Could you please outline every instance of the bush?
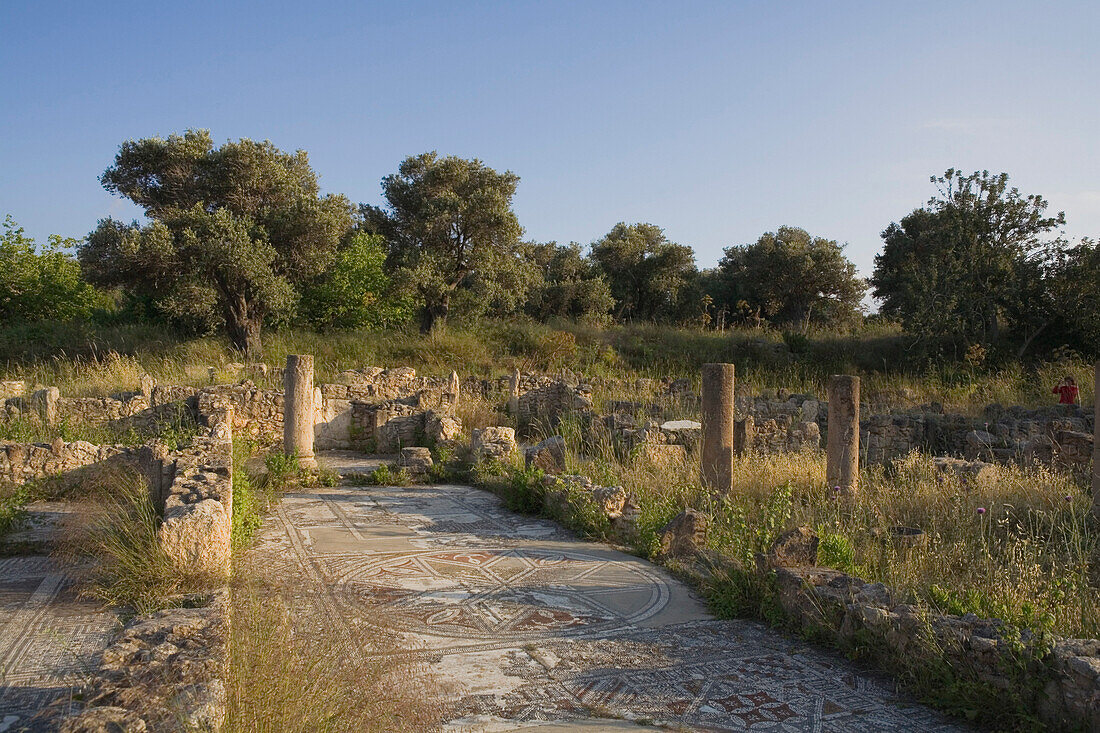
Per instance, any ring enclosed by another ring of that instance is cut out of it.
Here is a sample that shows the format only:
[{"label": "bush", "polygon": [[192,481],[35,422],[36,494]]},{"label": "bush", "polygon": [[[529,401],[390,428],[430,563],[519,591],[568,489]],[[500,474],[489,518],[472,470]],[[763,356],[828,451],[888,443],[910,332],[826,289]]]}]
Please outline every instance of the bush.
[{"label": "bush", "polygon": [[325,272],[315,281],[303,289],[300,306],[302,315],[306,321],[321,330],[356,328],[376,328],[403,324],[412,316],[412,304],[406,299],[399,299],[389,295],[390,281],[382,269],[387,255],[384,240],[381,236],[360,233],[353,236]]},{"label": "bush", "polygon": [[48,244],[39,252],[34,240],[24,235],[24,231],[8,214],[3,223],[3,232],[0,236],[0,322],[11,323],[47,321],[54,322],[88,318],[95,307],[106,305],[109,299],[84,281],[79,264],[67,251],[76,245],[76,240],[64,239],[57,235],[50,235]]}]

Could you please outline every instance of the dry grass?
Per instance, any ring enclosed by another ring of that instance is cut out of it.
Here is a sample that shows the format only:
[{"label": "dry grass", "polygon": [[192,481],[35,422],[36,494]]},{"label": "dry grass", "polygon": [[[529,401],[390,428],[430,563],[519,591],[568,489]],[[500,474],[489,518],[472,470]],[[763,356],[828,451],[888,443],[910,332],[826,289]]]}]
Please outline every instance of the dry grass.
[{"label": "dry grass", "polygon": [[69,540],[59,552],[73,560],[90,559],[83,590],[85,594],[108,605],[127,608],[140,615],[179,603],[191,595],[216,589],[221,582],[219,578],[180,572],[158,541],[159,517],[152,503],[145,478],[132,469],[112,468],[96,472],[81,488],[80,498],[88,511],[76,513],[78,525],[67,528]]},{"label": "dry grass", "polygon": [[427,671],[415,664],[390,657],[379,657],[376,653],[392,649],[392,641],[373,627],[337,623],[301,593],[303,587],[291,577],[276,577],[267,564],[252,559],[239,566],[233,589],[229,673],[226,682],[229,706],[224,732],[275,733],[427,731],[439,729],[442,715]]},{"label": "dry grass", "polygon": [[[587,375],[623,378],[671,376],[697,378],[701,363],[712,361],[736,363],[739,381],[757,390],[782,387],[798,392],[823,394],[828,375],[835,373],[859,374],[863,379],[863,394],[868,401],[902,407],[938,401],[950,410],[977,414],[988,402],[1028,405],[1050,404],[1050,388],[1067,374],[1073,374],[1082,388],[1082,401],[1091,399],[1092,365],[1069,352],[1032,366],[1009,364],[995,367],[961,364],[933,367],[911,364],[904,337],[894,327],[880,326],[853,333],[783,334],[774,330],[749,328],[720,332],[642,324],[601,328],[564,323],[554,325],[492,321],[465,328],[453,328],[425,336],[403,331],[348,331],[322,334],[299,330],[271,331],[263,336],[267,363],[280,366],[288,353],[314,353],[318,381],[331,381],[344,369],[366,366],[412,366],[426,374],[445,375],[455,368],[461,375],[497,376],[513,369],[553,371],[565,367]],[[31,385],[56,385],[68,396],[99,396],[136,388],[145,372],[165,384],[203,385],[209,382],[208,367],[215,367],[219,382],[238,378],[238,373],[226,366],[241,359],[222,338],[208,337],[181,340],[170,331],[149,326],[83,327],[0,329],[0,378],[24,378]]]},{"label": "dry grass", "polygon": [[[1043,467],[998,466],[978,481],[936,471],[929,457],[913,454],[886,467],[864,469],[861,490],[852,498],[839,494],[825,484],[825,458],[822,452],[745,456],[736,463],[734,496],[716,499],[699,484],[697,460],[658,467],[614,453],[606,447],[588,445],[587,455],[572,451],[570,470],[591,476],[600,483],[622,485],[640,499],[639,550],[653,555],[660,527],[686,506],[704,510],[714,518],[710,541],[713,549],[747,564],[778,532],[790,526],[809,525],[822,535],[822,562],[895,588],[910,600],[944,611],[1001,618],[1026,627],[1049,629],[1068,637],[1100,638],[1100,531],[1090,514],[1091,497],[1076,477]],[[899,525],[925,531],[928,545],[908,548],[883,538],[883,532]],[[577,447],[579,436],[573,434],[568,444]]]}]

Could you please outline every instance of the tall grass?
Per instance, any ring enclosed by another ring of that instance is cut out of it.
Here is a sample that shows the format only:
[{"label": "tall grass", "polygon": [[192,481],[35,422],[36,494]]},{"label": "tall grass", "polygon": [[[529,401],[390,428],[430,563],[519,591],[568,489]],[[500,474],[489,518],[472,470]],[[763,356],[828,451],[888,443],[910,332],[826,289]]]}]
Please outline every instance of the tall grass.
[{"label": "tall grass", "polygon": [[428,671],[416,664],[378,653],[392,650],[393,640],[371,626],[333,623],[303,596],[301,580],[271,572],[270,564],[257,555],[238,559],[232,596],[231,635],[227,680],[228,710],[223,732],[230,733],[288,733],[437,730],[442,715]]},{"label": "tall grass", "polygon": [[[1068,373],[1083,386],[1082,401],[1091,399],[1091,365],[1078,357],[1050,355],[1049,360],[1025,366],[1010,362],[998,365],[915,363],[907,350],[907,338],[892,326],[873,326],[851,333],[812,332],[795,334],[760,328],[746,328],[721,332],[642,324],[598,328],[565,322],[553,324],[489,321],[466,327],[453,327],[427,335],[404,331],[348,331],[321,333],[299,330],[268,331],[264,337],[265,361],[279,366],[290,353],[313,353],[318,381],[332,381],[341,370],[365,366],[413,366],[424,373],[443,375],[454,369],[462,375],[495,376],[517,368],[529,371],[551,371],[566,367],[589,376],[621,377],[697,377],[701,364],[714,361],[736,363],[739,381],[756,390],[784,387],[796,392],[822,394],[830,373],[862,375],[865,401],[901,406],[940,402],[950,409],[976,413],[989,402],[1029,405],[1050,403],[1050,388]],[[219,382],[240,377],[229,365],[241,359],[221,337],[181,339],[167,330],[144,326],[93,327],[81,326],[0,328],[0,376],[25,379],[33,385],[57,385],[65,395],[103,395],[136,388],[143,373],[152,374],[160,383],[198,386],[209,382],[209,368],[214,368]]]},{"label": "tall grass", "polygon": [[[944,612],[1000,618],[1020,626],[1050,630],[1067,637],[1100,638],[1100,528],[1090,514],[1091,498],[1080,477],[1041,466],[995,466],[974,479],[936,469],[930,457],[914,453],[887,466],[864,467],[859,491],[849,498],[825,484],[825,457],[821,451],[740,457],[735,464],[735,490],[731,496],[714,496],[699,484],[697,459],[658,466],[633,458],[606,439],[591,440],[578,421],[566,420],[558,429],[567,437],[569,470],[587,475],[603,485],[623,485],[642,505],[635,546],[643,555],[655,556],[660,527],[688,506],[711,515],[710,548],[745,565],[787,526],[809,525],[823,537],[822,562],[897,589],[902,599]],[[891,538],[891,528],[906,527],[923,530],[927,543],[910,546]]]},{"label": "tall grass", "polygon": [[73,536],[63,552],[71,558],[85,558],[91,561],[84,589],[87,595],[112,606],[125,607],[140,615],[182,602],[189,595],[214,590],[221,581],[218,577],[182,572],[164,550],[158,540],[159,516],[149,496],[149,489],[144,477],[132,469],[118,468],[101,472],[95,489],[87,488],[84,496],[89,515],[82,526],[72,528]]}]

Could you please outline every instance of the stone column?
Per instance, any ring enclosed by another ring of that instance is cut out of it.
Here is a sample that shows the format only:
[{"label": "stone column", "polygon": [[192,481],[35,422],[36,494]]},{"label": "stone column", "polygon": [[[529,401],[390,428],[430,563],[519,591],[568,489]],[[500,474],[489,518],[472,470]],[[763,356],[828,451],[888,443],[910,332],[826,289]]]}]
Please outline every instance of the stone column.
[{"label": "stone column", "polygon": [[303,467],[312,469],[317,467],[313,449],[315,411],[313,377],[313,355],[288,355],[284,375],[284,450],[287,455],[296,454],[300,463]]},{"label": "stone column", "polygon": [[518,417],[518,410],[520,391],[520,384],[521,376],[518,369],[514,369],[510,381],[510,395],[508,405],[509,414],[514,417]]},{"label": "stone column", "polygon": [[1092,479],[1093,513],[1096,518],[1100,520],[1100,360],[1095,364],[1094,379],[1094,433]]},{"label": "stone column", "polygon": [[443,391],[443,400],[444,404],[452,409],[456,408],[458,404],[461,387],[460,381],[456,371],[452,371],[449,376],[445,387]]},{"label": "stone column", "polygon": [[735,455],[742,456],[751,452],[753,448],[754,436],[754,419],[752,415],[748,415],[739,420],[735,420],[734,431],[734,447]]},{"label": "stone column", "polygon": [[58,404],[60,397],[60,393],[58,387],[48,387],[44,389],[38,390],[32,394],[32,405],[37,412],[39,417],[45,425],[52,426],[56,424],[58,420]]},{"label": "stone column", "polygon": [[860,426],[859,421],[860,381],[857,376],[833,375],[828,383],[828,421],[826,478],[829,487],[840,487],[842,492],[851,493],[858,489],[859,475],[859,446]]},{"label": "stone column", "polygon": [[702,429],[701,478],[704,486],[720,493],[730,493],[733,487],[735,384],[735,369],[733,364],[709,363],[702,366]]}]

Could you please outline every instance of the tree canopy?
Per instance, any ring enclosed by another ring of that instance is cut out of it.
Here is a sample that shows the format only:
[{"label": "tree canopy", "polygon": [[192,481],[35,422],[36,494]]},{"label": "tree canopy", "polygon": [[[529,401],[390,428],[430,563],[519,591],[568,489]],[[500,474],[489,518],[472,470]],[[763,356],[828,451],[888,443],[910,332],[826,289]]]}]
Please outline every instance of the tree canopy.
[{"label": "tree canopy", "polygon": [[533,317],[543,321],[556,317],[592,323],[601,323],[606,321],[615,304],[610,288],[594,263],[584,255],[580,244],[559,245],[555,242],[533,243],[527,246],[526,258],[537,267],[537,280],[528,297],[527,312]]},{"label": "tree canopy", "polygon": [[931,348],[960,347],[973,343],[988,345],[998,340],[1005,317],[1029,311],[1023,296],[1035,286],[1034,257],[1042,252],[1044,236],[1065,222],[1064,215],[1044,216],[1048,203],[1038,195],[1023,195],[1015,188],[1008,188],[1008,175],[984,171],[966,175],[952,168],[942,176],[931,178],[939,193],[927,203],[883,231],[884,248],[875,260],[875,270],[871,280],[875,296],[882,301],[882,314],[899,319],[906,330]]},{"label": "tree canopy", "polygon": [[765,320],[776,325],[822,323],[848,326],[859,319],[866,283],[856,275],[855,265],[844,256],[843,247],[834,240],[811,236],[807,231],[796,227],[783,226],[776,231],[763,234],[755,243],[727,248],[714,277],[720,304],[733,313]]},{"label": "tree canopy", "polygon": [[265,321],[284,321],[294,314],[301,285],[319,276],[333,260],[339,243],[351,228],[351,206],[343,195],[321,195],[306,152],[284,153],[268,142],[243,139],[215,148],[207,130],[189,130],[184,134],[125,142],[101,180],[106,189],[130,199],[145,209],[150,224],[125,224],[109,218],[102,221],[79,249],[79,259],[89,279],[99,285],[122,286],[151,299],[167,317],[224,325],[234,346],[255,356],[261,352],[261,330]]},{"label": "tree canopy", "polygon": [[0,236],[0,321],[7,323],[47,320],[64,321],[88,317],[95,306],[103,304],[103,296],[83,279],[80,267],[69,251],[77,245],[78,241],[51,234],[46,246],[40,251],[35,241],[25,235],[25,230],[17,224],[9,213],[4,219]]},{"label": "tree canopy", "polygon": [[[478,160],[468,160],[453,156],[442,157],[433,151],[404,159],[396,173],[384,177],[382,187],[387,207],[362,206],[361,211],[374,230],[386,237],[389,247],[389,266],[395,279],[406,284],[416,292],[421,303],[420,328],[426,332],[447,318],[454,294],[462,288],[469,292],[477,283],[488,288],[499,276],[524,274],[514,272],[522,230],[511,204],[520,178],[511,172],[499,173]],[[505,291],[494,291],[495,297],[506,297]]]},{"label": "tree canopy", "polygon": [[675,317],[680,309],[683,297],[696,273],[693,249],[669,241],[660,227],[647,223],[627,224],[620,222],[607,234],[592,245],[591,256],[606,280],[616,303],[615,316],[617,320],[667,320]]}]

